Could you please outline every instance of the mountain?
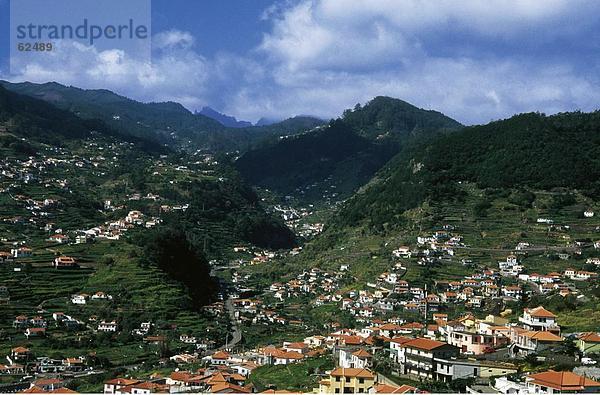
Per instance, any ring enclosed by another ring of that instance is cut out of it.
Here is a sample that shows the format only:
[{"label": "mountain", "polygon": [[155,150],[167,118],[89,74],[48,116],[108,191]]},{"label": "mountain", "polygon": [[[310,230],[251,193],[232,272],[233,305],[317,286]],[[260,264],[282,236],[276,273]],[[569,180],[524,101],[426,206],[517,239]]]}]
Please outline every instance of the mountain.
[{"label": "mountain", "polygon": [[252,126],[252,122],[243,121],[239,121],[234,117],[223,114],[209,107],[205,106],[198,112],[195,114],[200,114],[208,117],[213,119],[217,121],[224,126],[228,127],[237,128],[247,127]]},{"label": "mountain", "polygon": [[6,82],[1,82],[4,87],[13,91],[46,101],[62,109],[70,111],[84,119],[99,119],[115,129],[127,134],[151,140],[159,144],[164,144],[176,147],[185,146],[190,140],[201,148],[217,146],[226,138],[220,136],[225,128],[218,122],[202,115],[195,115],[179,104],[171,102],[157,103],[142,103],[116,94],[107,90],[86,90],[74,87],[69,87],[53,82],[42,84],[36,84],[27,82],[15,84]]},{"label": "mountain", "polygon": [[0,80],[1,85],[14,92],[46,101],[64,110],[68,110],[83,119],[99,119],[122,134],[135,136],[153,142],[157,145],[163,145],[192,152],[197,150],[220,151],[247,150],[264,139],[275,136],[299,133],[323,122],[314,118],[295,118],[275,124],[259,127],[226,127],[216,120],[201,114],[194,114],[178,103],[171,102],[153,103],[142,103],[117,94],[108,90],[87,90],[74,87],[68,87],[54,82],[38,84],[28,82],[20,83],[12,83]]},{"label": "mountain", "polygon": [[280,122],[282,120],[279,120],[271,118],[261,117],[255,124],[255,126],[267,126],[276,123]]},{"label": "mountain", "polygon": [[397,223],[402,213],[427,201],[434,202],[462,200],[465,184],[473,184],[480,188],[492,190],[505,190],[509,193],[516,193],[512,200],[533,198],[528,190],[552,190],[558,188],[577,190],[588,196],[598,196],[600,188],[600,112],[587,113],[575,112],[548,116],[537,113],[520,114],[508,119],[481,126],[468,127],[454,133],[439,136],[428,143],[409,147],[392,160],[363,191],[348,201],[337,218],[337,225],[349,227],[366,220],[374,228]]},{"label": "mountain", "polygon": [[[5,142],[17,136],[39,142],[61,146],[66,141],[86,138],[96,134],[113,139],[135,143],[137,147],[146,151],[164,153],[168,151],[162,147],[157,146],[145,139],[123,134],[107,125],[99,119],[82,119],[68,111],[62,110],[44,101],[12,92],[0,86],[0,127],[10,134],[4,136]],[[19,144],[25,144],[22,140]]]},{"label": "mountain", "polygon": [[358,106],[353,110],[345,111],[342,118],[332,122],[325,127],[318,127],[313,131],[286,138],[282,138],[245,153],[236,162],[236,167],[247,180],[256,185],[272,189],[283,194],[298,194],[311,200],[320,199],[326,194],[333,198],[342,198],[348,196],[367,181],[391,158],[399,151],[401,146],[409,142],[460,128],[462,125],[438,112],[420,109],[403,101],[386,97],[377,97],[363,107]]}]

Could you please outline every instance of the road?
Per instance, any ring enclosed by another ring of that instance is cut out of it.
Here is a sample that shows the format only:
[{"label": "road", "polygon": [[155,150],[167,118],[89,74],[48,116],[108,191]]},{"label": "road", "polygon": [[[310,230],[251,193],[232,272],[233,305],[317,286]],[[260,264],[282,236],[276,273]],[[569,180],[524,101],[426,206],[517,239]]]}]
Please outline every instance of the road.
[{"label": "road", "polygon": [[225,301],[225,307],[228,312],[229,316],[232,326],[232,338],[229,342],[228,340],[227,345],[222,346],[218,349],[232,348],[240,342],[242,338],[242,333],[237,323],[235,315],[235,310],[231,296]]}]

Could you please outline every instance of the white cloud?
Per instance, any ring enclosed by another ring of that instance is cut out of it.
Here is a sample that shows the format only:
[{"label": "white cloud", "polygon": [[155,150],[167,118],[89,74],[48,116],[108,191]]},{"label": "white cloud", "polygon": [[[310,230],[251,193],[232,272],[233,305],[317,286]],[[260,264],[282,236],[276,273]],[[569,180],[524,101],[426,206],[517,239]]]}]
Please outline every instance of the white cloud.
[{"label": "white cloud", "polygon": [[[596,107],[600,97],[593,89],[598,80],[594,72],[581,72],[577,59],[558,56],[563,48],[557,43],[553,53],[545,53],[539,48],[556,38],[569,40],[573,47],[585,42],[600,7],[599,2],[555,0],[541,3],[534,0],[451,1],[395,0],[306,0],[273,17],[273,29],[264,38],[259,48],[271,62],[273,84],[277,87],[271,96],[251,95],[248,91],[236,98],[241,102],[234,107],[242,108],[251,101],[253,112],[262,100],[264,111],[275,111],[273,103],[300,112],[334,115],[358,101],[364,102],[376,95],[388,95],[401,98],[419,105],[443,111],[463,122],[485,122],[491,119],[509,116],[516,112],[537,110],[551,112],[580,108],[590,110]],[[529,55],[525,48],[532,48],[541,52]],[[496,50],[494,46],[501,46],[504,50]]]},{"label": "white cloud", "polygon": [[178,101],[191,108],[207,104],[205,85],[209,77],[210,67],[207,60],[181,43],[190,43],[190,33],[170,32],[161,36],[162,52],[151,62],[134,58],[126,51],[116,49],[100,51],[93,47],[72,41],[63,41],[58,44],[59,48],[36,61],[26,64],[8,79],[15,81],[23,81],[42,82],[53,81],[85,88],[101,88],[113,90],[118,93],[143,101]]},{"label": "white cloud", "polygon": [[242,119],[255,120],[263,116],[279,118],[300,114],[312,114],[326,118],[337,116],[345,109],[380,95],[394,96],[424,107],[439,110],[465,123],[484,122],[525,111],[553,112],[576,109],[593,110],[600,101],[598,65],[563,53],[579,49],[585,53],[593,35],[598,35],[594,20],[600,9],[600,2],[586,1],[549,0],[542,3],[534,0],[491,0],[487,1],[415,0],[303,0],[299,2],[280,1],[262,14],[272,25],[259,44],[246,55],[223,53],[207,58],[196,51],[194,35],[175,29],[159,33],[153,39],[154,56],[151,64],[131,57],[127,52],[115,50],[100,51],[80,44],[65,42],[62,49],[41,61],[29,64],[10,79],[43,82],[51,80],[86,88],[106,88],[142,101],[174,100],[194,109],[209,105]]},{"label": "white cloud", "polygon": [[174,49],[172,48],[188,49],[192,47],[195,43],[195,39],[191,33],[173,29],[168,31],[159,33],[154,36],[152,42],[155,48],[160,49]]}]

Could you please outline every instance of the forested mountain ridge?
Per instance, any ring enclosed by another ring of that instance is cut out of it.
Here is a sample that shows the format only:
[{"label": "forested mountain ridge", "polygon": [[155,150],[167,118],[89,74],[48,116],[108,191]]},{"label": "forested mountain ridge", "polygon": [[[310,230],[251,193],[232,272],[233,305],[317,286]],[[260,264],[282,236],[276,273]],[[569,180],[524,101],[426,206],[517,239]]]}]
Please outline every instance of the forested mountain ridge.
[{"label": "forested mountain ridge", "polygon": [[322,123],[322,121],[314,118],[294,118],[275,124],[262,127],[226,127],[216,120],[199,113],[194,114],[178,103],[171,102],[145,103],[130,99],[105,89],[82,89],[53,82],[38,84],[28,82],[20,83],[12,83],[0,80],[1,85],[12,91],[49,102],[57,107],[71,112],[83,119],[100,119],[112,128],[122,133],[152,141],[157,145],[166,145],[174,149],[220,151],[246,150],[263,139],[276,135],[285,135],[300,132]]},{"label": "forested mountain ridge", "polygon": [[548,116],[537,113],[521,114],[485,125],[468,127],[454,133],[440,136],[426,143],[407,148],[393,159],[362,192],[349,200],[338,216],[338,222],[345,225],[364,220],[376,226],[391,221],[405,210],[413,208],[427,200],[455,199],[461,197],[456,187],[458,183],[468,182],[477,184],[481,188],[522,188],[543,189],[562,188],[577,189],[589,195],[597,194],[600,190],[600,112],[587,113],[575,112]]},{"label": "forested mountain ridge", "polygon": [[255,185],[269,188],[281,193],[308,196],[313,200],[322,199],[325,193],[333,194],[337,197],[345,198],[349,196],[372,177],[384,164],[398,152],[403,145],[412,141],[455,130],[463,126],[438,112],[419,109],[403,101],[386,97],[377,97],[364,106],[357,105],[354,110],[346,110],[342,118],[331,122],[328,126],[269,144],[247,152],[237,160],[236,166],[245,178]]}]

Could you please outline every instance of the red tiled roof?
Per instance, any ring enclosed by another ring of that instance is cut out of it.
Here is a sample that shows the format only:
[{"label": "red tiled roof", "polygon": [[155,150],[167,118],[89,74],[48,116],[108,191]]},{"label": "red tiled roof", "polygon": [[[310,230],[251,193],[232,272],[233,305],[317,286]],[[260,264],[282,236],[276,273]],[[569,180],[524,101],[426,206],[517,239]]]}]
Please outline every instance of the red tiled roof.
[{"label": "red tiled roof", "polygon": [[579,392],[591,388],[595,388],[596,390],[600,390],[600,383],[587,378],[583,376],[580,376],[571,372],[557,372],[553,370],[529,375],[528,377],[535,384],[552,388],[557,390]]},{"label": "red tiled roof", "polygon": [[354,368],[336,368],[329,374],[332,376],[350,377],[369,378],[374,379],[374,376],[372,372],[366,369]]},{"label": "red tiled roof", "polygon": [[578,338],[583,341],[588,342],[597,343],[595,342],[600,342],[600,334],[593,332],[585,332],[587,333],[582,333]]},{"label": "red tiled roof", "polygon": [[447,345],[447,343],[442,342],[434,340],[423,338],[417,338],[403,344],[404,347],[408,347],[413,348],[424,350],[431,350]]},{"label": "red tiled roof", "polygon": [[533,317],[535,317],[556,318],[556,315],[551,312],[547,310],[542,306],[538,306],[538,307],[531,309],[526,309],[527,312]]}]

